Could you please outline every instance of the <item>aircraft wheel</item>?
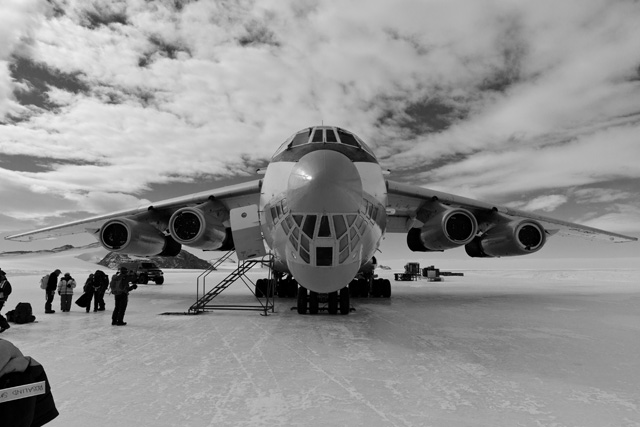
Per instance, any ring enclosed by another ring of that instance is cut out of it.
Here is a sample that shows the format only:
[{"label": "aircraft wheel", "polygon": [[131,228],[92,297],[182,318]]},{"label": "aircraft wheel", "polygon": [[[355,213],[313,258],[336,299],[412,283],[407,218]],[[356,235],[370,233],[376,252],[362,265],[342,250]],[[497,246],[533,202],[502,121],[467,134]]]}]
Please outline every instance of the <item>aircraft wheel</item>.
[{"label": "aircraft wheel", "polygon": [[388,279],[384,279],[383,281],[382,292],[382,297],[385,298],[390,298],[391,296],[391,284],[389,280]]},{"label": "aircraft wheel", "polygon": [[300,314],[306,314],[307,310],[308,301],[307,296],[307,289],[301,286],[300,286],[297,291],[297,312]]},{"label": "aircraft wheel", "polygon": [[266,293],[264,287],[265,289],[264,283],[265,285],[265,279],[258,279],[256,283],[256,286],[255,293],[258,298],[264,297],[265,293]]},{"label": "aircraft wheel", "polygon": [[338,293],[336,292],[332,292],[328,294],[328,312],[331,314],[337,314],[338,310]]},{"label": "aircraft wheel", "polygon": [[346,287],[341,290],[340,291],[340,299],[339,303],[340,309],[340,313],[344,315],[349,314],[350,310],[350,293],[349,289]]},{"label": "aircraft wheel", "polygon": [[310,315],[311,314],[318,314],[319,308],[319,301],[317,292],[310,291],[309,295],[308,306]]},{"label": "aircraft wheel", "polygon": [[372,285],[371,292],[371,296],[376,298],[380,296],[381,294],[380,290],[381,288],[381,284],[379,279],[374,279]]},{"label": "aircraft wheel", "polygon": [[273,298],[274,297],[277,283],[276,279],[265,279],[265,295],[267,295],[271,298]]}]

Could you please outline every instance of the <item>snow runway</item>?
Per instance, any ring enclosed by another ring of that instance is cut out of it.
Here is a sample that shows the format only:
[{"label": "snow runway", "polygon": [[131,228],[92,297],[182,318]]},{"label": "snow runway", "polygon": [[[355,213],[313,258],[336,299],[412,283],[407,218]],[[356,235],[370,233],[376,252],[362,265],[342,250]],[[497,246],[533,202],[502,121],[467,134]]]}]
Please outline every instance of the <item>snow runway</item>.
[{"label": "snow runway", "polygon": [[[194,300],[196,272],[169,270],[165,286],[143,285],[131,294],[124,327],[112,327],[109,322],[114,299],[107,295],[107,312],[88,313],[74,305],[70,313],[43,314],[43,292],[36,286],[39,274],[12,275],[10,262],[2,261],[14,288],[7,310],[22,300],[31,302],[39,323],[14,326],[2,335],[46,367],[60,415],[50,426],[110,426],[114,424],[148,426],[287,426],[291,425],[418,426],[534,426],[640,426],[640,286],[636,285],[638,270],[514,271],[466,271],[464,277],[445,278],[445,282],[393,282],[392,300],[354,299],[357,311],[347,316],[301,316],[290,309],[295,300],[276,300],[276,313],[265,318],[256,312],[217,311],[194,316],[161,316],[163,312],[185,311]],[[222,294],[220,303],[255,303],[243,284],[237,284]],[[72,272],[80,282],[87,276],[76,265]]]}]

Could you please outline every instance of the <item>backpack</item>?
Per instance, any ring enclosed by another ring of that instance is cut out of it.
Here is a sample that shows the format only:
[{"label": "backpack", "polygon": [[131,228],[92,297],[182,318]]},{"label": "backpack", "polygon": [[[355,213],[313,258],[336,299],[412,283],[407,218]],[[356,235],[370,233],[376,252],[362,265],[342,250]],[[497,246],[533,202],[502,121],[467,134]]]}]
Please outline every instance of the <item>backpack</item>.
[{"label": "backpack", "polygon": [[13,322],[18,324],[22,324],[36,321],[32,313],[32,308],[30,303],[21,302],[16,305],[13,315]]},{"label": "backpack", "polygon": [[41,289],[45,290],[47,287],[47,285],[49,280],[50,274],[46,274],[46,275],[42,277],[40,281],[40,285]]},{"label": "backpack", "polygon": [[120,274],[114,274],[111,279],[109,286],[109,287],[111,294],[116,295],[118,295],[123,292],[121,292],[121,287],[120,283],[122,279]]}]

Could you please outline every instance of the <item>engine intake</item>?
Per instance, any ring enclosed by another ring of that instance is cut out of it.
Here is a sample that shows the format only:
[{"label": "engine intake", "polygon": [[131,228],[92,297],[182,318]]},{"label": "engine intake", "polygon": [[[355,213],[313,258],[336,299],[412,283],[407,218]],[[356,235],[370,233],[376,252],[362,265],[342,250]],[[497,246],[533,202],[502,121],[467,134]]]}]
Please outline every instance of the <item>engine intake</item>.
[{"label": "engine intake", "polygon": [[522,220],[499,224],[490,229],[482,236],[475,239],[464,247],[467,253],[470,257],[492,257],[515,256],[524,255],[536,252],[542,248],[546,242],[546,234],[544,229],[538,222],[531,220]]},{"label": "engine intake", "polygon": [[109,251],[129,254],[141,256],[174,256],[178,254],[182,246],[169,236],[166,236],[150,224],[134,220],[130,218],[117,218],[108,221],[102,226],[99,232],[99,240],[103,247]]},{"label": "engine intake", "polygon": [[209,203],[204,204],[196,207],[187,207],[180,209],[173,214],[169,221],[169,230],[174,239],[181,244],[192,247],[207,250],[226,250],[233,249],[233,243],[232,234],[230,228],[225,227],[222,220],[226,212],[216,208]]},{"label": "engine intake", "polygon": [[407,235],[407,243],[410,249],[415,252],[441,251],[465,245],[473,239],[477,232],[478,226],[476,218],[466,209],[447,209],[440,212],[428,219],[421,228],[412,228]]}]

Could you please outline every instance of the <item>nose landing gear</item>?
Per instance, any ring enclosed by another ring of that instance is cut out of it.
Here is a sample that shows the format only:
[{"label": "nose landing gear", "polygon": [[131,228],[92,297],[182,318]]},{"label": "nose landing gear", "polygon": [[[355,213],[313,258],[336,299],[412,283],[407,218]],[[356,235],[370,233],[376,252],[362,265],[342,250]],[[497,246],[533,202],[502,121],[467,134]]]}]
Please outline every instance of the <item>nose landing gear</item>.
[{"label": "nose landing gear", "polygon": [[330,314],[336,314],[339,312],[343,315],[349,314],[351,310],[356,310],[350,307],[350,295],[348,286],[337,292],[333,292],[326,294],[321,294],[311,291],[310,292],[305,288],[299,285],[297,297],[297,312],[300,314],[306,314],[308,309],[309,314],[317,314],[321,310],[326,310]]}]

